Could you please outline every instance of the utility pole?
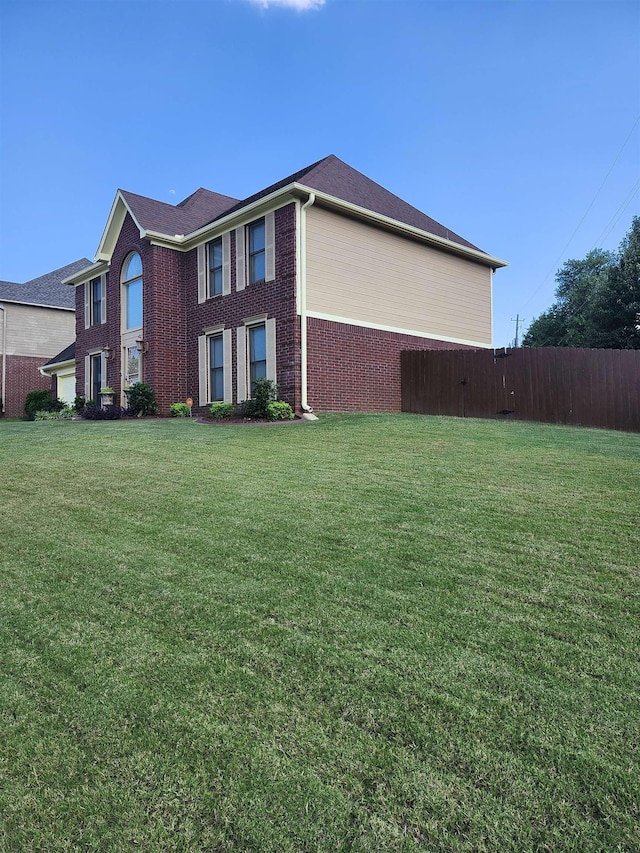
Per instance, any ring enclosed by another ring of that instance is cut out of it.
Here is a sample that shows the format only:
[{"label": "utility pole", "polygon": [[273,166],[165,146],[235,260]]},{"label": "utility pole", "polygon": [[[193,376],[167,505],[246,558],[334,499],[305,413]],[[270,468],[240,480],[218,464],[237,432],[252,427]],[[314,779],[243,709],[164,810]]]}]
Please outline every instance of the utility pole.
[{"label": "utility pole", "polygon": [[514,343],[514,348],[519,348],[519,328],[521,323],[523,323],[526,318],[520,318],[520,314],[517,314],[515,319],[512,317],[510,321],[516,323],[516,327]]}]

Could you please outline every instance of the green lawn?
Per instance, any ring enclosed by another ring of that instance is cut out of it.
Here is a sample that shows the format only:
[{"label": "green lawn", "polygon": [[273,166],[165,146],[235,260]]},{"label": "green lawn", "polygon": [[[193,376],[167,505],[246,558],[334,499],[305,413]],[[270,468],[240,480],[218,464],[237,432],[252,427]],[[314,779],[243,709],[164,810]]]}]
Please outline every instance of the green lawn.
[{"label": "green lawn", "polygon": [[640,583],[640,435],[540,425],[412,416],[334,415],[313,424],[220,427],[181,421],[0,423],[0,850],[5,851],[402,851],[514,851],[636,851],[640,846]]}]

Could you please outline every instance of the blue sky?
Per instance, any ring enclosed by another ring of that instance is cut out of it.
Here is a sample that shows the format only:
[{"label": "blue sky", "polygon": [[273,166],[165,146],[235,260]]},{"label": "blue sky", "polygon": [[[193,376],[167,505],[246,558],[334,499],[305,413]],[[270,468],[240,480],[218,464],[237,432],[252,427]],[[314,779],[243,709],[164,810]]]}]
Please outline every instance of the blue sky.
[{"label": "blue sky", "polygon": [[0,278],[21,282],[95,252],[118,186],[174,204],[200,186],[242,198],[331,152],[486,251],[511,263],[494,277],[494,344],[501,347],[513,338],[517,313],[529,321],[552,303],[555,271],[568,258],[581,257],[597,246],[615,250],[639,210],[640,123],[640,5],[636,2],[483,2],[431,2],[427,0],[181,0],[85,0],[81,2],[0,0]]}]

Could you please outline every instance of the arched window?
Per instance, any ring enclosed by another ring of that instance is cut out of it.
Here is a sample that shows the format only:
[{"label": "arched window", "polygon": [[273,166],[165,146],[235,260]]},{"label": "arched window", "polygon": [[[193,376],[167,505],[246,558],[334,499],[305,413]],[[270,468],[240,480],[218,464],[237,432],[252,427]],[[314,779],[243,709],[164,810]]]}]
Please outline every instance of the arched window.
[{"label": "arched window", "polygon": [[123,267],[122,276],[124,317],[124,326],[126,330],[139,328],[143,325],[142,302],[142,294],[143,278],[141,258],[138,253],[132,253],[127,259]]}]

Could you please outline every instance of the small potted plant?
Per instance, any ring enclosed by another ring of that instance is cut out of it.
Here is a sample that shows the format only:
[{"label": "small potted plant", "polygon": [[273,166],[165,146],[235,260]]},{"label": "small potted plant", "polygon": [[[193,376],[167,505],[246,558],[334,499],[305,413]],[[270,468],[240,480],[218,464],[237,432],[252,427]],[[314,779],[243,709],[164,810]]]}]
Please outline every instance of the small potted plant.
[{"label": "small potted plant", "polygon": [[110,387],[104,387],[100,389],[101,407],[104,408],[107,406],[113,405],[114,395],[114,389]]}]

